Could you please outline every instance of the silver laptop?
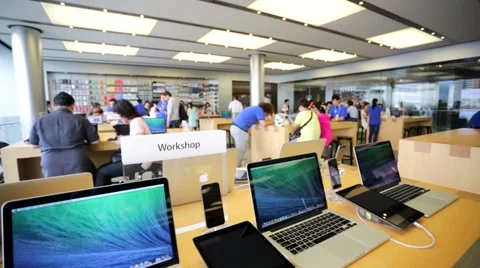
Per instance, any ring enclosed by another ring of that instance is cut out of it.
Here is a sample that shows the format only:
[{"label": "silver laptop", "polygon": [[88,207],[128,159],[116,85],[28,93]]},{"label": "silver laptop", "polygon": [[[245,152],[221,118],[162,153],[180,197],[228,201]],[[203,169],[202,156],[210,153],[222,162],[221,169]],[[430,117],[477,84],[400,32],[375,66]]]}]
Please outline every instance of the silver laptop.
[{"label": "silver laptop", "polygon": [[359,224],[328,209],[317,157],[315,153],[296,156],[248,164],[247,168],[257,227],[264,236],[297,267],[319,267],[320,263],[325,267],[343,267],[355,261],[389,239],[390,235],[364,224]]},{"label": "silver laptop", "polygon": [[4,204],[2,211],[4,267],[12,268],[27,267],[80,267],[84,268],[119,267],[180,267],[167,179],[153,179],[132,183],[120,184],[109,186],[13,201]]},{"label": "silver laptop", "polygon": [[425,214],[426,218],[431,216],[457,199],[458,195],[452,194],[430,189],[402,183],[397,164],[390,141],[381,142],[356,146],[354,150],[358,168],[364,185],[371,189],[378,191],[387,196],[397,201],[405,204]]}]

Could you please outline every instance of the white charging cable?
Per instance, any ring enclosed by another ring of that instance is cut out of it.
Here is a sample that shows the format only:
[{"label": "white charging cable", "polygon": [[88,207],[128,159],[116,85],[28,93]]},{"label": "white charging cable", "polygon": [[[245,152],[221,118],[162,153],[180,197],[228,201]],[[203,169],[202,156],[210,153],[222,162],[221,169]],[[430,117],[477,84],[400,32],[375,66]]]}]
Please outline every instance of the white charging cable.
[{"label": "white charging cable", "polygon": [[[412,223],[418,228],[419,228],[425,231],[425,232],[432,240],[430,244],[426,245],[419,245],[421,246],[414,245],[410,245],[397,240],[392,238],[390,238],[391,241],[400,245],[411,248],[420,249],[425,249],[433,247],[436,241],[432,233],[430,232],[423,226],[417,222]],[[358,217],[363,223],[368,225],[360,215],[359,213],[359,209],[357,206],[356,211],[356,213]]]}]

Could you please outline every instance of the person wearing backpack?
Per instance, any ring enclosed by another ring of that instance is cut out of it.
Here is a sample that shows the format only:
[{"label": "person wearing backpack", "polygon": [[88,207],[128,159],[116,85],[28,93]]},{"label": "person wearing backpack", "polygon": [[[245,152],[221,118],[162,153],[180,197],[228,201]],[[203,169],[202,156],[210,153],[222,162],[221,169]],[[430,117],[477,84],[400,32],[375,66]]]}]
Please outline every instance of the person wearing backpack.
[{"label": "person wearing backpack", "polygon": [[320,135],[320,125],[316,114],[309,110],[310,102],[304,98],[299,100],[299,112],[296,117],[295,122],[291,125],[296,129],[301,128],[300,135],[295,141],[299,142],[319,139]]}]

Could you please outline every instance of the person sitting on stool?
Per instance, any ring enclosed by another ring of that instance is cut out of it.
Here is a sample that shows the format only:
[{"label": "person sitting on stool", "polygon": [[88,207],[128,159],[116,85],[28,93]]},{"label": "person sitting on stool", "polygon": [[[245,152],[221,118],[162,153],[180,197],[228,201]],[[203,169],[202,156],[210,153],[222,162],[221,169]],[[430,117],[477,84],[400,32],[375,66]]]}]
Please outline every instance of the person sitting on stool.
[{"label": "person sitting on stool", "polygon": [[[143,119],[137,112],[136,108],[127,100],[118,100],[113,106],[113,112],[119,114],[123,121],[129,124],[130,128],[130,136],[143,135],[151,135],[151,132],[148,126]],[[123,176],[123,165],[122,160],[114,163],[108,163],[100,167],[97,172],[95,182],[95,187],[107,185],[111,185],[111,179],[117,177]],[[146,170],[149,169],[152,163],[144,163],[138,165],[138,171]],[[118,142],[119,142],[121,138],[120,136]]]}]

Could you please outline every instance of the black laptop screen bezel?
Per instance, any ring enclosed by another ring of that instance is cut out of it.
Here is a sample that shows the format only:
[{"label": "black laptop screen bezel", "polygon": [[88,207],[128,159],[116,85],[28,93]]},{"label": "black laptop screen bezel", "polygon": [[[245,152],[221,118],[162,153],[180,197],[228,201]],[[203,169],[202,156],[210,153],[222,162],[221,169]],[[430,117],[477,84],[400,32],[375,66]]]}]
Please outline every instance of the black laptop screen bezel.
[{"label": "black laptop screen bezel", "polygon": [[[306,154],[288,157],[265,161],[247,164],[247,171],[254,212],[257,229],[261,232],[272,231],[280,229],[308,218],[314,215],[317,215],[323,212],[328,207],[322,178],[318,161],[317,153],[310,153]],[[316,169],[317,169],[319,175],[321,190],[323,193],[323,200],[324,206],[314,209],[306,213],[298,215],[287,220],[270,225],[266,227],[262,227],[262,225],[259,221],[259,217],[257,208],[257,204],[255,196],[255,188],[251,173],[251,169],[288,162],[310,158],[315,158]]]},{"label": "black laptop screen bezel", "polygon": [[[391,158],[395,160],[395,156],[394,155],[392,146],[390,141],[382,141],[380,142],[372,143],[368,144],[358,145],[354,147],[355,158],[357,162],[358,170],[362,185],[364,185],[364,178],[362,175],[362,167],[359,162],[358,157],[358,153],[359,151],[368,149],[373,147],[382,146],[388,143],[391,156]],[[397,176],[398,180],[394,181],[391,183],[381,186],[374,188],[369,187],[365,185],[368,188],[372,190],[380,192],[384,190],[392,187],[397,185],[401,183],[401,178],[398,169],[398,162],[397,165]]]},{"label": "black laptop screen bezel", "polygon": [[15,209],[52,203],[71,200],[93,196],[106,194],[142,188],[152,186],[158,186],[163,185],[164,187],[168,219],[171,238],[171,243],[173,254],[173,258],[165,262],[154,265],[150,267],[168,267],[179,263],[179,259],[174,222],[171,203],[169,188],[167,179],[163,178],[154,179],[108,186],[94,188],[90,189],[63,193],[33,198],[10,201],[4,204],[2,208],[3,220],[2,219],[3,229],[3,264],[5,268],[14,268],[13,236],[12,231],[12,210]]}]

